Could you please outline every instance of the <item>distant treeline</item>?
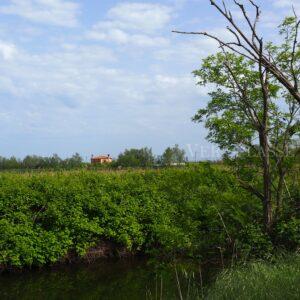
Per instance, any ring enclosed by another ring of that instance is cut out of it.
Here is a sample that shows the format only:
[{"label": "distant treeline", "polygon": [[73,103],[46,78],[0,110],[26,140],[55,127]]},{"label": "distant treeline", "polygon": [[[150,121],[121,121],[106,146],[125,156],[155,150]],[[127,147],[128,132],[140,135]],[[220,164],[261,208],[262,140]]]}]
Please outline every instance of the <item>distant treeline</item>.
[{"label": "distant treeline", "polygon": [[119,167],[136,167],[147,168],[157,166],[166,166],[182,164],[187,161],[184,150],[180,149],[178,145],[173,146],[175,147],[170,147],[166,148],[162,155],[155,156],[152,151],[152,149],[147,147],[139,149],[127,149],[122,153],[120,153],[117,159],[113,162],[112,166]]},{"label": "distant treeline", "polygon": [[19,159],[15,157],[6,158],[4,157],[0,157],[0,170],[16,170],[39,169],[75,169],[84,166],[83,158],[76,152],[72,157],[64,159],[60,158],[57,154],[53,154],[53,155],[49,157],[45,157],[34,155],[28,155],[23,159]]},{"label": "distant treeline", "polygon": [[[184,149],[180,149],[178,145],[173,146],[175,147],[169,147],[164,151],[162,155],[154,155],[151,148],[127,149],[123,152],[119,154],[117,158],[113,160],[111,164],[93,165],[92,168],[104,168],[115,169],[120,167],[123,168],[151,168],[157,166],[167,166],[184,164],[187,160]],[[61,169],[66,170],[73,169],[77,169],[85,167],[89,168],[91,167],[89,162],[84,162],[83,158],[77,152],[69,158],[62,159],[56,154],[51,155],[53,156],[46,157],[34,155],[28,155],[23,159],[19,159],[15,157],[6,158],[0,156],[0,170],[57,170]]]}]

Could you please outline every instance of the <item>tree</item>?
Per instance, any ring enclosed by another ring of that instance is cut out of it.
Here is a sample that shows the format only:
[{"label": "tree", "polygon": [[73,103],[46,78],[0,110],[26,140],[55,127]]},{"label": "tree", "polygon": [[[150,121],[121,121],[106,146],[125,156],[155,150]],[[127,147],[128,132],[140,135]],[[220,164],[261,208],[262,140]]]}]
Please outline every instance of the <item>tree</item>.
[{"label": "tree", "polygon": [[76,152],[71,158],[61,159],[57,154],[53,154],[53,155],[49,157],[45,157],[34,155],[27,155],[23,160],[17,159],[14,157],[8,158],[0,157],[0,169],[4,170],[7,169],[30,169],[28,170],[35,169],[72,169],[82,167],[83,163],[82,157]]},{"label": "tree", "polygon": [[227,6],[223,0],[221,5],[217,4],[215,0],[210,0],[210,4],[225,18],[229,25],[226,29],[233,35],[233,40],[228,42],[219,37],[206,32],[195,32],[173,31],[176,33],[202,35],[206,36],[218,42],[220,46],[225,48],[252,61],[258,66],[264,67],[267,72],[276,78],[276,80],[284,86],[292,97],[300,104],[300,92],[299,88],[300,70],[300,46],[298,40],[300,21],[295,11],[292,17],[286,18],[281,27],[280,33],[283,38],[283,43],[277,46],[272,43],[265,44],[263,37],[257,32],[257,25],[260,19],[261,14],[260,7],[256,4],[254,0],[247,0],[248,4],[255,10],[255,17],[252,21],[246,7],[236,0],[233,1],[242,14],[245,24],[239,26],[239,23]]},{"label": "tree", "polygon": [[123,153],[119,154],[118,158],[115,164],[118,166],[127,167],[140,167],[144,168],[145,167],[149,167],[153,166],[155,160],[151,148],[144,147],[146,148],[136,149],[126,149]]},{"label": "tree", "polygon": [[71,169],[78,168],[82,166],[83,164],[83,159],[80,155],[79,153],[75,153],[71,158],[66,158],[66,159],[62,161],[64,168]]},{"label": "tree", "polygon": [[0,157],[0,168],[4,170],[5,169],[18,169],[20,167],[21,161],[15,157],[13,156],[9,158]]},{"label": "tree", "polygon": [[[198,111],[194,118],[195,122],[204,122],[209,131],[208,138],[226,152],[228,159],[234,167],[242,187],[253,193],[262,201],[265,230],[270,233],[274,220],[274,207],[276,218],[282,206],[282,196],[285,177],[293,162],[294,158],[289,151],[294,139],[299,135],[299,121],[297,117],[300,107],[296,99],[284,90],[277,80],[271,77],[269,71],[260,63],[257,67],[254,61],[241,55],[227,52],[224,46],[221,52],[204,59],[201,69],[193,72],[199,80],[199,85],[214,84],[216,89],[209,93],[211,99],[205,108]],[[262,180],[256,175],[262,173]]]},{"label": "tree", "polygon": [[185,152],[182,148],[181,150],[177,144],[173,147],[168,147],[164,152],[161,158],[161,161],[163,165],[168,165],[181,163],[185,162]]},{"label": "tree", "polygon": [[22,163],[22,167],[26,169],[34,169],[41,168],[45,167],[45,163],[43,157],[41,157],[34,155],[28,155],[23,159]]}]

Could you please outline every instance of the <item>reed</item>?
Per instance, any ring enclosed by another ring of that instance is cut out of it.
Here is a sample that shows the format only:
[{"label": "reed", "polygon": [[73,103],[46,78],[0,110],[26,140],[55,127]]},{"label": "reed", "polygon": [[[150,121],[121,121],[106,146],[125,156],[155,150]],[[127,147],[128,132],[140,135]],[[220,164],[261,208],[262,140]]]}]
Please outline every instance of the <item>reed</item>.
[{"label": "reed", "polygon": [[275,263],[260,262],[260,261],[229,269],[222,272],[217,278],[216,282],[208,290],[205,299],[241,299],[246,300],[257,299],[299,299],[300,291],[300,255],[291,255],[287,257],[278,259]]}]

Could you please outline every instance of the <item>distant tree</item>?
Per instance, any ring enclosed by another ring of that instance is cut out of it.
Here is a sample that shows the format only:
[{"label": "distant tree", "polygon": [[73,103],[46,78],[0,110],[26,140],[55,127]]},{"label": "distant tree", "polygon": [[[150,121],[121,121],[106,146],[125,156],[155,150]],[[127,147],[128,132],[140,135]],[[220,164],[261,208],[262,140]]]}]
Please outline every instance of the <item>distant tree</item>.
[{"label": "distant tree", "polygon": [[10,169],[17,169],[21,162],[16,157],[12,156],[11,158],[7,160],[7,168]]},{"label": "distant tree", "polygon": [[53,168],[59,168],[62,164],[62,160],[57,154],[53,154],[51,158],[50,156],[50,167]]},{"label": "distant tree", "polygon": [[83,159],[80,155],[79,153],[75,153],[71,158],[68,158],[63,161],[63,166],[64,164],[65,168],[72,169],[81,167],[83,163]]},{"label": "distant tree", "polygon": [[181,150],[177,144],[173,147],[168,147],[164,152],[161,158],[161,161],[163,165],[168,165],[185,162],[185,152],[182,148]]},{"label": "distant tree", "polygon": [[23,160],[22,163],[22,167],[26,169],[33,169],[44,168],[45,166],[45,159],[42,157],[34,155],[30,156],[31,155],[27,155]]},{"label": "distant tree", "polygon": [[12,157],[10,158],[0,157],[0,170],[25,169],[25,170],[44,169],[74,169],[82,167],[83,163],[83,158],[76,152],[72,157],[64,159],[60,158],[57,154],[53,154],[53,155],[49,157],[45,157],[34,155],[28,155],[22,160]]},{"label": "distant tree", "polygon": [[118,166],[127,167],[143,167],[141,168],[148,167],[152,167],[154,164],[155,159],[151,148],[144,147],[146,148],[136,149],[126,149],[123,153],[119,154],[117,161],[114,163]]}]

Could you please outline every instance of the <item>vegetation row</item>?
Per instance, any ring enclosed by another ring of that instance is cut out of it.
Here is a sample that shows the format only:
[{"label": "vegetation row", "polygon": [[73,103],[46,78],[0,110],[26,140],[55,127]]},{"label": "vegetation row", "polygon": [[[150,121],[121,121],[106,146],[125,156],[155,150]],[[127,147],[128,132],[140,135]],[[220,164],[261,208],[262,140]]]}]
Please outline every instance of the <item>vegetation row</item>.
[{"label": "vegetation row", "polygon": [[3,269],[10,267],[39,266],[64,261],[72,253],[84,257],[90,248],[98,246],[101,241],[109,241],[122,246],[133,253],[140,252],[152,255],[177,256],[187,256],[203,259],[211,256],[250,257],[256,256],[268,258],[279,248],[293,250],[300,246],[299,215],[295,214],[297,201],[292,199],[299,199],[299,189],[297,185],[289,184],[290,198],[286,200],[284,210],[280,218],[276,220],[272,234],[265,232],[262,221],[263,217],[262,203],[259,199],[240,187],[234,176],[223,167],[206,164],[184,168],[141,171],[102,172],[90,171],[48,172],[34,174],[1,173],[0,177],[0,264]]}]

